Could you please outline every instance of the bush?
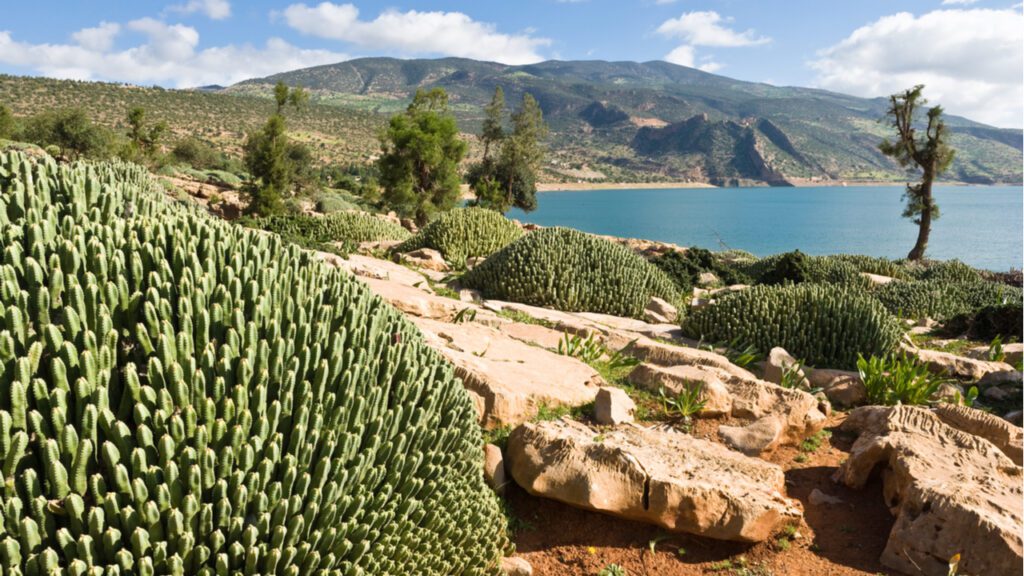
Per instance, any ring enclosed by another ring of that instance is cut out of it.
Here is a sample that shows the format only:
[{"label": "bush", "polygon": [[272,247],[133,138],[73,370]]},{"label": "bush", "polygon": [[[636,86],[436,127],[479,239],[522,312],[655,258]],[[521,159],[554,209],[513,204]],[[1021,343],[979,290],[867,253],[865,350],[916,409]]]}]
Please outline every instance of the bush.
[{"label": "bush", "polygon": [[959,314],[946,321],[940,331],[944,335],[951,337],[966,336],[971,339],[989,341],[999,337],[1006,341],[1024,341],[1024,307],[1021,302],[1007,304],[986,306],[972,312]]},{"label": "bush", "polygon": [[461,264],[469,257],[488,256],[524,235],[523,231],[517,224],[496,211],[482,208],[461,208],[445,212],[432,221],[417,234],[394,249],[395,252],[407,252],[423,248],[437,249],[450,262]]},{"label": "bush", "polygon": [[902,317],[914,319],[930,318],[939,321],[943,321],[957,315],[968,314],[987,306],[994,306],[1010,303],[1020,304],[1022,297],[1021,289],[997,283],[984,281],[960,282],[950,282],[938,280],[891,282],[874,290],[873,295],[892,313]]},{"label": "bush", "polygon": [[354,250],[361,242],[393,240],[404,240],[410,237],[410,233],[399,225],[367,213],[359,212],[340,212],[323,216],[312,216],[300,214],[292,214],[253,219],[248,223],[253,227],[276,233],[288,240],[308,248],[321,248],[333,244],[341,244],[346,251]]},{"label": "bush", "polygon": [[359,210],[360,206],[356,202],[355,198],[344,193],[332,190],[321,192],[315,196],[315,202],[316,210],[323,214],[332,214],[336,212],[355,210]]},{"label": "bush", "polygon": [[586,311],[633,317],[640,317],[651,296],[657,296],[674,303],[679,300],[679,295],[671,280],[660,270],[627,248],[589,234],[566,228],[548,228],[528,234],[497,252],[463,276],[462,282],[466,287],[480,289],[487,298],[507,300],[540,306],[547,306],[566,311]]},{"label": "bush", "polygon": [[481,477],[481,437],[473,404],[449,365],[424,345],[415,327],[354,279],[280,239],[207,217],[195,206],[168,201],[146,172],[131,165],[58,165],[50,160],[30,165],[19,154],[0,154],[0,232],[6,240],[0,274],[0,367],[0,460],[4,482],[0,490],[0,572],[7,574],[498,574],[496,562],[507,542],[498,502]]},{"label": "bush", "polygon": [[717,256],[708,250],[699,248],[690,248],[685,251],[670,251],[654,258],[650,261],[671,278],[682,293],[689,293],[698,282],[701,274],[708,272],[712,273],[726,285],[745,284],[752,282],[748,276],[721,262]]},{"label": "bush", "polygon": [[868,359],[861,357],[857,362],[858,373],[865,386],[867,399],[870,404],[883,405],[919,405],[928,404],[944,382],[942,378],[932,374],[927,367],[910,359],[897,357],[887,358],[872,357]]},{"label": "bush", "polygon": [[931,280],[939,282],[949,282],[966,283],[982,281],[982,277],[980,272],[958,260],[950,260],[946,261],[927,261],[922,263],[912,262],[904,262],[904,266],[912,278],[920,280]]},{"label": "bush", "polygon": [[820,284],[835,284],[866,287],[871,283],[859,273],[861,272],[855,264],[843,257],[825,256],[808,256],[798,250],[764,258],[742,268],[755,279],[758,284],[771,285],[796,284],[806,282]]},{"label": "bush", "polygon": [[846,369],[853,368],[859,355],[883,356],[893,351],[902,337],[902,331],[897,320],[876,301],[858,289],[844,287],[804,284],[784,287],[758,286],[732,294],[711,305],[699,309],[683,322],[684,335],[712,342],[727,341],[752,346],[763,352],[779,345],[811,366]]}]

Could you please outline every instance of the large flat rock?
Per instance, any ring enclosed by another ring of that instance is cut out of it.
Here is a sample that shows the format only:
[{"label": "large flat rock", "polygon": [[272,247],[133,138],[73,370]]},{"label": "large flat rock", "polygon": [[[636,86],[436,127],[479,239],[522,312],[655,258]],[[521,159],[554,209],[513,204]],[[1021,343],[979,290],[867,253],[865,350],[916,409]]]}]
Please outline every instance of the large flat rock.
[{"label": "large flat rock", "polygon": [[929,370],[938,374],[973,381],[978,381],[990,373],[1003,372],[1010,372],[1014,370],[1013,366],[1005,362],[994,362],[961,356],[946,352],[924,349],[917,349],[914,353],[919,361],[928,366]]},{"label": "large flat rock", "polygon": [[604,382],[595,370],[581,361],[530,345],[503,334],[498,329],[471,322],[450,324],[413,316],[412,321],[420,328],[427,344],[437,350],[452,363],[476,402],[482,426],[489,429],[518,424],[536,416],[541,406],[552,408],[583,405],[593,401]]},{"label": "large flat rock", "polygon": [[896,519],[881,559],[883,564],[905,573],[944,576],[948,574],[948,559],[959,553],[961,573],[997,576],[1019,574],[1023,564],[1021,528],[1024,517],[1021,468],[990,441],[947,425],[934,413],[924,408],[909,406],[888,407],[870,406],[852,411],[842,428],[859,433],[848,459],[837,472],[836,479],[853,488],[862,488],[873,472],[881,468],[886,502]]},{"label": "large flat rock", "polygon": [[659,431],[628,425],[598,432],[579,422],[560,420],[524,424],[510,434],[506,464],[515,481],[533,495],[550,498],[575,506],[657,525],[669,530],[686,532],[717,539],[753,542],[766,540],[783,527],[801,516],[799,503],[784,496],[785,477],[781,468],[762,460],[744,456],[721,445],[677,432]]},{"label": "large flat rock", "polygon": [[433,293],[426,278],[420,273],[405,266],[389,261],[356,254],[352,254],[345,258],[319,252],[321,258],[336,266],[347,270],[358,277],[389,281],[417,288],[429,293]]}]

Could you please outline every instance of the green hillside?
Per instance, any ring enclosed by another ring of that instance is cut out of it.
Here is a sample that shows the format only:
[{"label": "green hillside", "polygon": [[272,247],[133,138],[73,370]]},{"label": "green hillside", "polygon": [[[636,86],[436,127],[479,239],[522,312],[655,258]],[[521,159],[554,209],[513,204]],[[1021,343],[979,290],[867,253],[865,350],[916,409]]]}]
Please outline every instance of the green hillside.
[{"label": "green hillside", "polygon": [[[464,131],[474,131],[495,86],[502,85],[508,102],[517,102],[524,91],[537,97],[552,127],[553,161],[550,170],[569,179],[594,170],[612,179],[688,179],[727,183],[778,183],[803,179],[844,180],[901,180],[905,176],[892,161],[882,156],[875,147],[888,128],[879,121],[885,114],[886,100],[858,98],[816,89],[773,86],[736,80],[664,62],[550,61],[532,65],[512,66],[464,59],[412,60],[369,58],[294,71],[244,82],[226,89],[231,94],[266,95],[270,84],[280,81],[310,88],[318,102],[356,110],[392,113],[403,108],[417,88],[442,87],[448,91]],[[979,183],[1021,182],[1022,131],[998,129],[957,117],[949,117],[959,155],[948,177],[953,180]]]}]

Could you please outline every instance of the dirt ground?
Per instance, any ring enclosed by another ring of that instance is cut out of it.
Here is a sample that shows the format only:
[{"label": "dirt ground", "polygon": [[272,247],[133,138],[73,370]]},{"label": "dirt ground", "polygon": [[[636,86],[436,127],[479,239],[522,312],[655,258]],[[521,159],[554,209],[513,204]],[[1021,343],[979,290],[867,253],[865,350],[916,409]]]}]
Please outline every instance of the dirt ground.
[{"label": "dirt ground", "polygon": [[[726,576],[865,576],[899,574],[883,567],[878,561],[894,521],[883,502],[881,479],[875,478],[861,491],[853,491],[833,482],[830,478],[845,457],[854,439],[834,430],[843,417],[835,414],[828,423],[834,434],[812,453],[795,447],[781,447],[766,458],[786,469],[788,495],[803,503],[804,519],[793,534],[780,533],[776,539],[754,545],[713,540],[685,534],[671,534],[657,527],[575,508],[555,501],[532,496],[513,484],[506,494],[513,514],[517,554],[530,562],[537,576],[595,576],[610,563],[620,565],[629,576],[683,576],[711,574]],[[700,420],[692,430],[693,435],[714,440],[720,420]],[[811,505],[807,499],[814,488],[844,501],[838,505]]]}]

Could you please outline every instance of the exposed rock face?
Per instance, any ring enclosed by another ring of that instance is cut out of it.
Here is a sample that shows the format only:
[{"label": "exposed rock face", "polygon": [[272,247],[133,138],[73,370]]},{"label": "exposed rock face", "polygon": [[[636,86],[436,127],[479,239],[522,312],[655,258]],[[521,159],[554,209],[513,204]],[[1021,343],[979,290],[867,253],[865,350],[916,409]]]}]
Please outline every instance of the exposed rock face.
[{"label": "exposed rock face", "polygon": [[830,402],[836,405],[846,407],[856,406],[864,402],[867,397],[866,388],[858,373],[846,371],[827,369],[813,369],[807,368],[806,372],[809,383],[812,388],[821,388]]},{"label": "exposed rock face", "polygon": [[975,381],[979,380],[991,372],[1014,371],[1013,366],[1005,362],[993,362],[974,359],[945,352],[923,349],[914,351],[918,359],[928,367],[934,373]]},{"label": "exposed rock face", "polygon": [[653,296],[645,308],[644,313],[644,319],[649,322],[654,323],[668,324],[676,322],[678,315],[678,311],[675,306],[660,298]]},{"label": "exposed rock face", "polygon": [[632,399],[622,389],[611,387],[601,387],[596,395],[594,407],[594,416],[596,423],[604,425],[617,425],[632,422],[636,406]]},{"label": "exposed rock face", "polygon": [[1021,531],[1024,514],[1022,503],[1022,469],[991,442],[944,424],[940,417],[926,409],[912,406],[885,407],[871,406],[852,411],[842,427],[860,433],[847,460],[837,472],[836,479],[853,488],[862,488],[877,465],[883,467],[884,495],[890,509],[897,518],[881,560],[885,565],[909,574],[944,576],[948,573],[948,559],[959,552],[961,570],[966,574],[1017,575],[1023,562]]},{"label": "exposed rock face", "polygon": [[683,365],[667,367],[643,362],[634,369],[627,378],[631,384],[658,393],[663,387],[667,395],[677,396],[696,385],[702,386],[701,398],[705,404],[699,415],[706,416],[716,416],[731,413],[732,401],[728,389],[720,376],[715,370],[704,367]]},{"label": "exposed rock face", "polygon": [[[1016,365],[1024,356],[1024,343],[1010,343],[1002,345],[1004,357],[1004,361],[1012,365]],[[965,353],[967,357],[980,360],[989,360],[990,346],[979,346],[968,349]]]},{"label": "exposed rock face", "polygon": [[564,420],[523,424],[509,437],[508,458],[509,471],[518,484],[534,495],[551,498],[579,507],[654,524],[670,530],[687,532],[717,539],[753,542],[766,540],[787,523],[801,517],[799,503],[784,496],[785,478],[780,467],[757,459],[749,458],[715,443],[678,433],[657,431],[628,425],[598,435],[584,424]]},{"label": "exposed rock face", "polygon": [[985,439],[992,443],[1011,459],[1014,463],[1020,466],[1024,460],[1024,430],[1013,425],[1006,421],[991,414],[965,406],[944,403],[938,405],[935,409],[935,413],[945,424],[962,431]]},{"label": "exposed rock face", "polygon": [[488,484],[496,493],[500,495],[504,493],[508,480],[506,473],[502,451],[498,446],[491,444],[485,444],[484,449],[484,477]]},{"label": "exposed rock face", "polygon": [[795,372],[800,381],[800,387],[805,388],[809,387],[809,383],[803,369],[797,360],[790,355],[786,350],[780,347],[775,347],[769,353],[764,365],[764,369],[763,380],[777,384],[782,384],[787,371]]},{"label": "exposed rock face", "polygon": [[334,266],[345,269],[358,277],[395,282],[407,286],[418,288],[427,293],[434,293],[423,275],[404,266],[388,261],[355,254],[350,255],[346,259],[329,253],[319,252],[318,256]]},{"label": "exposed rock face", "polygon": [[534,418],[540,407],[579,406],[593,401],[603,381],[596,371],[579,360],[526,344],[503,334],[497,329],[472,322],[448,324],[423,318],[410,318],[422,331],[427,344],[438,351],[450,361],[477,403],[482,426],[487,429],[516,424]]},{"label": "exposed rock face", "polygon": [[441,253],[436,250],[428,248],[422,248],[401,255],[403,261],[420,268],[441,272],[449,271],[449,267]]}]

